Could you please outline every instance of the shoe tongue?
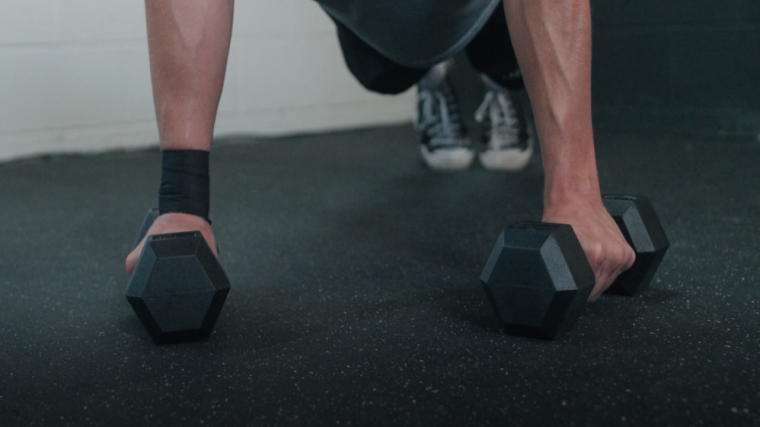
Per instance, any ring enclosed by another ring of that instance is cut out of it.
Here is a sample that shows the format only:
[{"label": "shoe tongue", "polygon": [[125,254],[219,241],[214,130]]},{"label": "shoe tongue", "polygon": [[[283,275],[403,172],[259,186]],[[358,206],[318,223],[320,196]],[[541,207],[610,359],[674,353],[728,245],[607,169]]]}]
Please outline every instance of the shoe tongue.
[{"label": "shoe tongue", "polygon": [[481,74],[481,79],[488,89],[498,91],[506,91],[506,89],[497,83],[492,79],[486,75],[485,74]]}]

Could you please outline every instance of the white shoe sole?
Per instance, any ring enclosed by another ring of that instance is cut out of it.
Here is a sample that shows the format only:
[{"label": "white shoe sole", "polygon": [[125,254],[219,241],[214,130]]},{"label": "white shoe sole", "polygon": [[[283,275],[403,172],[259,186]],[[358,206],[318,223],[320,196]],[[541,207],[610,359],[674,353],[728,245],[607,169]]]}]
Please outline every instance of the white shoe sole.
[{"label": "white shoe sole", "polygon": [[533,143],[532,139],[525,150],[516,149],[496,150],[489,150],[479,153],[479,158],[481,163],[485,169],[491,170],[515,172],[522,170],[528,165],[533,153]]},{"label": "white shoe sole", "polygon": [[424,145],[419,148],[426,164],[432,169],[438,171],[460,171],[469,168],[474,158],[474,150],[465,148],[440,149],[430,153]]}]

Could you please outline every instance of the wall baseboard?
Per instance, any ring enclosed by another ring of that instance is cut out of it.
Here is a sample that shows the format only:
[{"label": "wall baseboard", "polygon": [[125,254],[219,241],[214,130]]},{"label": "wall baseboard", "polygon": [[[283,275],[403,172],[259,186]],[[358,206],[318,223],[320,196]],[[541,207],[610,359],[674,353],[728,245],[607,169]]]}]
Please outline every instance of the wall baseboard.
[{"label": "wall baseboard", "polygon": [[[219,115],[215,131],[216,136],[247,134],[261,136],[277,136],[348,129],[360,127],[410,122],[414,95],[410,92],[405,95],[385,98],[380,102],[372,101],[288,108],[280,110],[271,110]],[[0,134],[0,162],[45,155],[68,154],[92,154],[120,150],[137,150],[158,146],[158,133],[153,120],[127,123],[108,124],[86,127],[78,127]]]},{"label": "wall baseboard", "polygon": [[606,105],[594,105],[594,120],[596,129],[607,131],[648,131],[723,136],[756,137],[760,136],[760,111],[735,108],[689,108]]}]

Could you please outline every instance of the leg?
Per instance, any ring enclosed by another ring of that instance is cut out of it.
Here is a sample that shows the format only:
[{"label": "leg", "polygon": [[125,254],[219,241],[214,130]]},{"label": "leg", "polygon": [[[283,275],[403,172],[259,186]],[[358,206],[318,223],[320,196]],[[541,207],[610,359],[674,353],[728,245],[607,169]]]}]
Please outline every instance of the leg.
[{"label": "leg", "polygon": [[418,83],[418,99],[414,123],[420,135],[422,156],[427,165],[435,170],[449,171],[466,169],[471,164],[474,154],[465,133],[455,96],[446,76],[446,64],[440,64],[430,69],[414,69],[396,63],[385,57],[362,40],[340,22],[334,20],[346,65],[358,81],[368,90],[384,94],[398,94]]},{"label": "leg", "polygon": [[510,90],[520,90],[525,88],[511,40],[503,8],[497,8],[486,24],[466,48],[468,58],[474,69],[487,76],[494,82],[503,87]]},{"label": "leg", "polygon": [[[189,166],[192,171],[185,176],[198,175],[197,168],[207,166],[207,154],[203,162],[203,154],[210,151],[216,114],[223,86],[231,34],[234,0],[175,0],[157,1],[145,0],[154,101],[162,151],[191,153],[195,159],[189,165],[178,164],[179,169]],[[198,215],[172,209],[169,213],[162,213],[148,231],[148,235],[195,230],[200,230],[209,245],[216,254],[216,243],[209,223]],[[188,189],[172,181],[170,174],[165,173],[162,179],[162,194],[168,186],[176,199],[190,199],[189,203],[204,205],[208,211],[208,180],[204,181],[206,189]],[[126,269],[131,275],[145,240],[127,256]],[[198,197],[204,198],[204,191],[206,200],[191,200]]]},{"label": "leg", "polygon": [[345,63],[356,79],[368,90],[383,94],[399,94],[410,88],[415,84],[427,73],[429,69],[413,69],[396,63],[385,57],[362,40],[340,22],[334,20]]}]

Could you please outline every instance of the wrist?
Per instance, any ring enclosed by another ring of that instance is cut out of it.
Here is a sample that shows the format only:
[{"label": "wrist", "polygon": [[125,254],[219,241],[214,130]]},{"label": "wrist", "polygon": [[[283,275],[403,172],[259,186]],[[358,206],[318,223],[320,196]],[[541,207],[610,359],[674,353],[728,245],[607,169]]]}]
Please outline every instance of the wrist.
[{"label": "wrist", "polygon": [[159,193],[159,211],[161,215],[173,213],[189,214],[203,219],[210,224],[209,213],[210,209],[209,186],[209,155],[208,151],[190,150],[167,151],[162,152],[162,178]]},{"label": "wrist", "polygon": [[580,200],[601,200],[601,194],[598,181],[595,177],[579,177],[573,176],[560,179],[552,183],[548,182],[545,184],[544,197],[544,202],[547,206],[567,204]]},{"label": "wrist", "polygon": [[544,209],[545,215],[560,212],[569,212],[581,208],[582,205],[589,206],[587,205],[602,206],[600,187],[595,167],[586,170],[577,169],[553,174],[547,173],[544,192]]},{"label": "wrist", "polygon": [[545,173],[544,201],[545,207],[560,206],[583,200],[601,200],[600,188],[596,164],[593,135],[582,132],[566,132],[570,135],[547,135],[547,142],[542,144],[542,154]]}]

